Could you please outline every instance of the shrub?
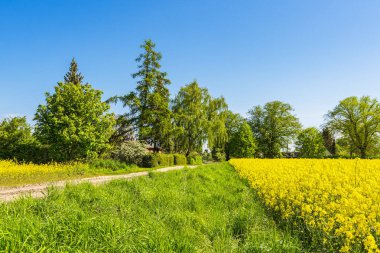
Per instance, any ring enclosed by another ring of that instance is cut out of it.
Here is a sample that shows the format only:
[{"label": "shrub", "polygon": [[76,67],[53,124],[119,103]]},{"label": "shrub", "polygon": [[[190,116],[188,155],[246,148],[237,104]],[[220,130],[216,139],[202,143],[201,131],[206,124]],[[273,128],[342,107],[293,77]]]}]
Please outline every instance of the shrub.
[{"label": "shrub", "polygon": [[207,163],[208,162],[213,162],[212,154],[206,149],[202,154],[202,160]]},{"label": "shrub", "polygon": [[143,157],[146,156],[146,146],[144,143],[137,141],[128,141],[124,142],[119,146],[112,152],[112,156],[113,158],[126,163],[129,164],[134,164],[139,165],[143,163]]},{"label": "shrub", "polygon": [[121,170],[127,170],[130,168],[126,163],[111,159],[97,159],[95,160],[94,160],[89,163],[90,169],[106,169],[114,171]]},{"label": "shrub", "polygon": [[141,162],[138,166],[146,168],[151,168],[156,167],[158,166],[157,161],[155,158],[156,157],[152,154],[147,154],[142,157]]},{"label": "shrub", "polygon": [[157,161],[158,166],[173,166],[174,164],[174,158],[173,154],[163,154],[159,153],[154,155]]},{"label": "shrub", "polygon": [[204,162],[202,160],[202,156],[197,154],[190,154],[187,158],[187,163],[190,165],[200,165]]},{"label": "shrub", "polygon": [[187,160],[185,155],[179,154],[175,154],[173,155],[174,157],[174,164],[177,165],[185,165],[187,164]]},{"label": "shrub", "polygon": [[155,154],[151,153],[153,154],[147,154],[142,158],[142,162],[139,165],[139,166],[149,168],[160,166],[173,166],[174,164],[174,155],[172,154],[163,154],[159,153]]},{"label": "shrub", "polygon": [[217,162],[222,162],[226,160],[226,156],[224,152],[219,149],[215,149],[214,151],[213,149],[212,155],[212,159]]},{"label": "shrub", "polygon": [[46,163],[52,161],[49,146],[40,144],[32,135],[31,126],[27,122],[25,117],[15,117],[11,118],[7,118],[0,121],[0,159],[6,159],[20,161],[25,162],[42,163]]}]

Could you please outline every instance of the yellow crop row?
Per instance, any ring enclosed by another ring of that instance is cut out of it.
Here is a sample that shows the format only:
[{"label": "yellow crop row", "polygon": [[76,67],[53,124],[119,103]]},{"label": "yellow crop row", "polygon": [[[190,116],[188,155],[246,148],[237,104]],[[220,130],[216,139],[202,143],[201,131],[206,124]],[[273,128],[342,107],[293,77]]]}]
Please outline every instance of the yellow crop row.
[{"label": "yellow crop row", "polygon": [[64,179],[71,176],[83,174],[86,169],[86,164],[77,163],[69,164],[61,164],[55,163],[39,165],[33,164],[19,164],[12,161],[0,160],[0,185],[6,186],[9,185],[15,185],[27,183],[42,182],[46,179],[47,180],[57,180]]},{"label": "yellow crop row", "polygon": [[311,159],[233,159],[229,161],[243,178],[247,178],[251,186],[258,194],[268,209],[284,223],[291,226],[301,234],[307,234],[310,245],[319,252],[379,252],[380,240],[380,160],[339,160],[327,159],[323,160]]}]

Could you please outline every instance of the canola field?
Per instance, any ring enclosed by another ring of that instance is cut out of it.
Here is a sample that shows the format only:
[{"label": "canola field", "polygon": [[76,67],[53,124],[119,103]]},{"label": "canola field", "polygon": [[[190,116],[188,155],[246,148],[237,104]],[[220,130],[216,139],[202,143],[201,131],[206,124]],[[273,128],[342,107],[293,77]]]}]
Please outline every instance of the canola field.
[{"label": "canola field", "polygon": [[74,177],[79,177],[85,173],[88,169],[88,165],[79,163],[65,164],[61,164],[55,163],[39,165],[33,164],[31,163],[21,164],[11,161],[4,160],[0,160],[0,186],[7,186],[22,185],[32,183],[37,183],[41,182],[50,181],[62,180]]},{"label": "canola field", "polygon": [[291,228],[293,232],[299,235],[307,246],[315,252],[380,252],[380,160],[340,160],[327,159],[323,160],[311,159],[233,159],[229,161],[242,177],[247,179],[269,212],[282,224]]}]

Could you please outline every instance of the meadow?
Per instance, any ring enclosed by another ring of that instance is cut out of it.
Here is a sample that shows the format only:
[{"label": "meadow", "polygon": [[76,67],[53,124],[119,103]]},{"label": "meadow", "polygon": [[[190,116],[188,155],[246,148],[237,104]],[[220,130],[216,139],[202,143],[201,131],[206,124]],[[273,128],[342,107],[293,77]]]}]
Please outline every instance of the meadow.
[{"label": "meadow", "polygon": [[380,160],[344,160],[324,159],[320,160],[312,159],[233,159],[229,161],[235,168],[241,177],[247,179],[264,205],[268,213],[282,226],[290,230],[301,239],[305,247],[314,252],[380,252]]},{"label": "meadow", "polygon": [[255,199],[254,193],[245,180],[241,180],[235,170],[227,163],[201,166],[197,168],[158,174],[151,171],[148,177],[137,178],[132,181],[118,180],[96,187],[90,184],[84,184],[73,186],[68,185],[62,190],[51,188],[44,199],[23,198],[0,206],[0,250],[7,252],[209,252],[303,252],[300,241],[277,227],[274,221],[267,217],[265,210]]}]

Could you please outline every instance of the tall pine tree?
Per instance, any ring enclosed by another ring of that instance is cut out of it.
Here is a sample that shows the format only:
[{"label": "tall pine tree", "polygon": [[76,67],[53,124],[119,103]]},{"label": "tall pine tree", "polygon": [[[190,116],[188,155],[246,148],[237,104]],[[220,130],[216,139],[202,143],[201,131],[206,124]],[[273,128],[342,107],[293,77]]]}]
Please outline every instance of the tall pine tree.
[{"label": "tall pine tree", "polygon": [[78,71],[78,66],[76,60],[75,62],[75,58],[73,58],[70,64],[70,68],[69,70],[64,77],[64,83],[70,83],[77,84],[81,84],[84,78],[82,74],[79,72]]},{"label": "tall pine tree", "polygon": [[325,147],[329,151],[332,156],[335,156],[336,154],[336,141],[331,130],[327,127],[324,127],[322,130],[322,135]]},{"label": "tall pine tree", "polygon": [[113,98],[120,101],[124,104],[122,105],[129,107],[129,111],[124,116],[137,132],[140,140],[144,141],[153,146],[155,150],[162,148],[166,150],[170,149],[171,114],[169,107],[169,91],[167,87],[171,81],[166,77],[168,73],[160,71],[161,65],[159,63],[162,57],[161,53],[155,51],[155,44],[150,40],[146,40],[141,47],[145,51],[135,60],[138,64],[138,71],[131,76],[137,80],[137,86],[135,91],[124,96]]}]

